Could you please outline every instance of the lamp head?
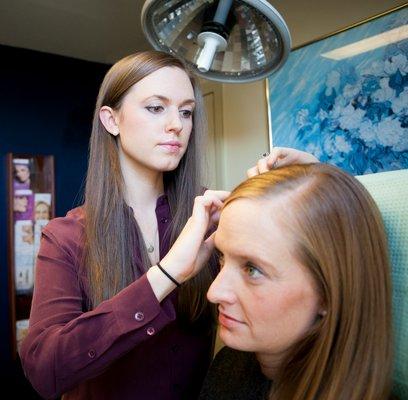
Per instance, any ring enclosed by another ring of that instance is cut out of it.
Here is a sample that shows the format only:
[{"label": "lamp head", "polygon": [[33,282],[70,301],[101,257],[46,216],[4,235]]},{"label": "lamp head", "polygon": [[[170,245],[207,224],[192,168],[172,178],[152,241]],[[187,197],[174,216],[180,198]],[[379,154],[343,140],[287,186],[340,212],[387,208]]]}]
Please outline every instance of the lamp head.
[{"label": "lamp head", "polygon": [[266,0],[147,0],[142,10],[142,26],[145,36],[155,49],[170,53],[180,58],[198,75],[206,79],[222,82],[241,83],[263,79],[280,68],[286,60],[289,54],[291,46],[291,39],[287,25],[279,13]]}]

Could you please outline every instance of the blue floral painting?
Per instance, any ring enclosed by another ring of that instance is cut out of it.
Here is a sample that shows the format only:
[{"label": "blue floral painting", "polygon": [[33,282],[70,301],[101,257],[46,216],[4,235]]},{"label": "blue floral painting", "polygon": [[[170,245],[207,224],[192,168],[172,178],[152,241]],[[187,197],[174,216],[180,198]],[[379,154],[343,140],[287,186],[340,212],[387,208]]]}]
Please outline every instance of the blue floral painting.
[{"label": "blue floral painting", "polygon": [[[279,71],[268,78],[271,143],[275,146],[295,147],[314,154],[320,161],[334,164],[355,175],[398,169],[408,168],[408,6],[325,39],[292,51],[286,63]],[[386,37],[389,31],[398,31],[400,36],[379,45],[373,49],[339,59],[334,59],[329,56],[337,51],[354,44],[360,45]]]}]

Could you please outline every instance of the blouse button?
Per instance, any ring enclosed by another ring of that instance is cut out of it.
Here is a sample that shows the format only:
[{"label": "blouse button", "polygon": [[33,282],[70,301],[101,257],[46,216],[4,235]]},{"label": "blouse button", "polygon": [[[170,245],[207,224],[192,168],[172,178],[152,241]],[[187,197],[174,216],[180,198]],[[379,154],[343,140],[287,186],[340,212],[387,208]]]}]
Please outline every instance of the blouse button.
[{"label": "blouse button", "polygon": [[168,219],[167,218],[163,218],[159,221],[162,223],[167,223],[168,221]]},{"label": "blouse button", "polygon": [[148,327],[146,331],[149,336],[151,336],[155,334],[155,329],[152,327]]},{"label": "blouse button", "polygon": [[95,350],[91,349],[88,351],[88,356],[89,358],[93,358],[97,355],[96,354]]},{"label": "blouse button", "polygon": [[135,313],[134,318],[138,321],[142,321],[144,320],[144,316],[143,312],[139,311]]}]

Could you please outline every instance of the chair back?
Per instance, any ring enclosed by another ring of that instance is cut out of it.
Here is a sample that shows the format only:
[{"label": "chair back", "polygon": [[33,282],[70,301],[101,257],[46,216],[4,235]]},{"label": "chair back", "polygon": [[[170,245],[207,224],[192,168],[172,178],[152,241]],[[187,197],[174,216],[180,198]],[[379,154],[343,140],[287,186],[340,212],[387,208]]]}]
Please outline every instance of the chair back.
[{"label": "chair back", "polygon": [[395,356],[394,373],[394,394],[401,400],[408,400],[408,169],[358,176],[356,177],[368,190],[380,209],[386,229],[392,269],[393,295],[393,318],[395,341],[394,352]]}]

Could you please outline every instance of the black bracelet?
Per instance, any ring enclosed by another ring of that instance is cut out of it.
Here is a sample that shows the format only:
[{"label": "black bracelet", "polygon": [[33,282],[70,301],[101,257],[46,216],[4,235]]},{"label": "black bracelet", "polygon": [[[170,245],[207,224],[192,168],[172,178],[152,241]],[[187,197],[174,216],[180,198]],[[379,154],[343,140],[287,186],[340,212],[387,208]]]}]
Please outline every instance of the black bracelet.
[{"label": "black bracelet", "polygon": [[181,286],[179,282],[178,282],[166,271],[165,270],[160,264],[158,261],[157,264],[156,264],[161,271],[178,287],[180,287]]}]

